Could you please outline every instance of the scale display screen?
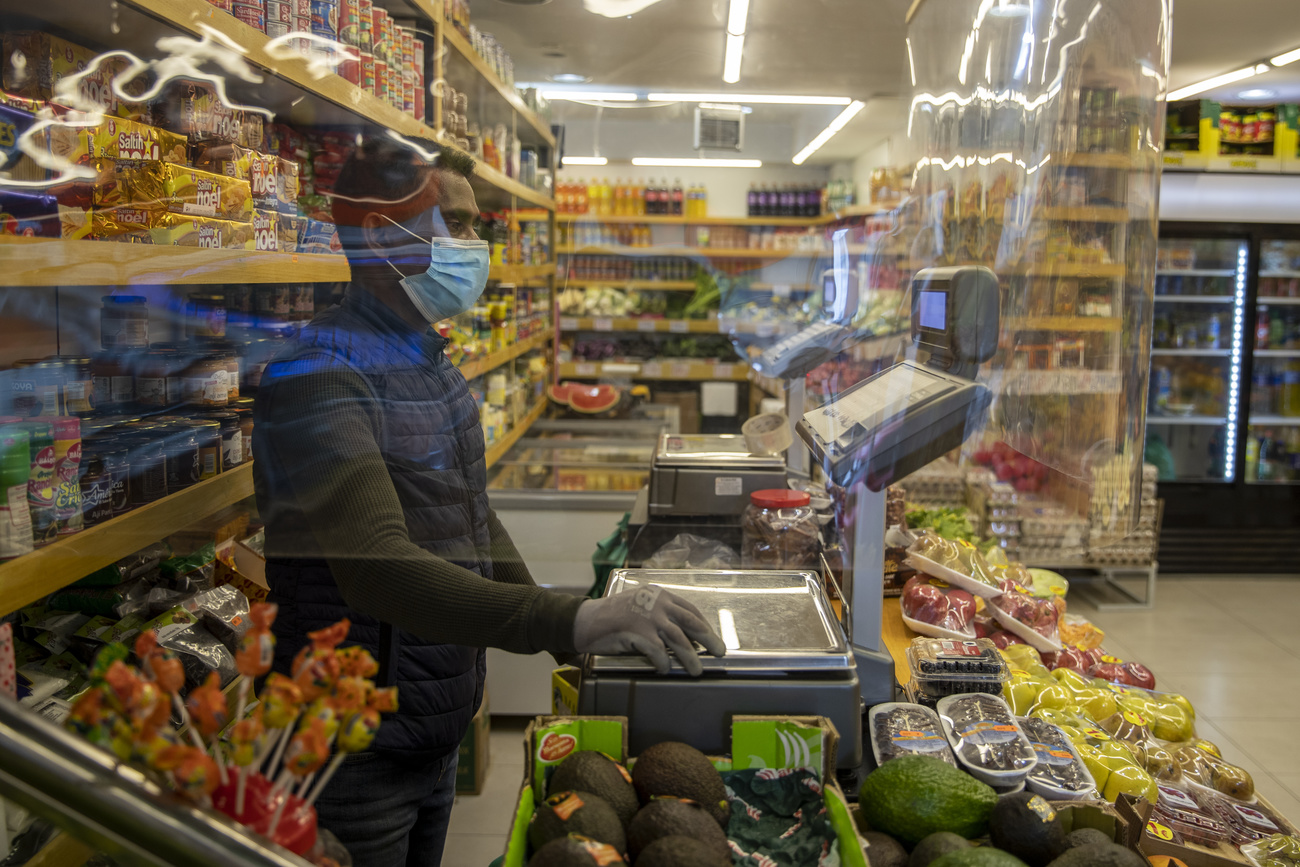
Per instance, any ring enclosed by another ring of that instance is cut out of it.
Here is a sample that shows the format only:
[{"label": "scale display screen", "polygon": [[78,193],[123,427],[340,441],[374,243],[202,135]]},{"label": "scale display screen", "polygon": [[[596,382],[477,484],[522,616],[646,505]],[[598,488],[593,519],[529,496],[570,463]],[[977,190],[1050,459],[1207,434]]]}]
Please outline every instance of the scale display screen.
[{"label": "scale display screen", "polygon": [[920,328],[928,330],[943,331],[947,329],[947,311],[948,293],[936,291],[921,291],[919,295],[919,314],[918,323]]}]

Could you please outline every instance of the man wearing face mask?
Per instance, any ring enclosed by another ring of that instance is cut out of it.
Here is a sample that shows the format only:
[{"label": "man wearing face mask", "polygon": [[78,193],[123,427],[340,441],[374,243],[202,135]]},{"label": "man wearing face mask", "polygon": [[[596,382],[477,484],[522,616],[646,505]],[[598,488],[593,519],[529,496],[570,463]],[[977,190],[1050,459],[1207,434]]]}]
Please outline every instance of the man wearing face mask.
[{"label": "man wearing face mask", "polygon": [[590,601],[538,588],[487,501],[484,439],[474,401],[431,324],[470,309],[487,284],[489,250],[472,229],[479,213],[471,187],[472,159],[425,142],[379,136],[360,145],[340,171],[332,207],[353,278],[339,305],[319,314],[266,370],[255,406],[254,463],[259,511],[266,525],[267,580],[278,606],[275,670],[287,673],[309,633],[348,616],[352,622],[348,639],[393,662],[387,669],[399,689],[400,711],[385,718],[371,750],[348,757],[316,803],[321,825],[340,837],[358,867],[439,864],[453,799],[457,749],[482,698],[487,645],[519,653],[642,653],[666,673],[669,649],[693,675],[702,670],[692,639],[720,657],[725,647],[693,607],[665,590]]}]

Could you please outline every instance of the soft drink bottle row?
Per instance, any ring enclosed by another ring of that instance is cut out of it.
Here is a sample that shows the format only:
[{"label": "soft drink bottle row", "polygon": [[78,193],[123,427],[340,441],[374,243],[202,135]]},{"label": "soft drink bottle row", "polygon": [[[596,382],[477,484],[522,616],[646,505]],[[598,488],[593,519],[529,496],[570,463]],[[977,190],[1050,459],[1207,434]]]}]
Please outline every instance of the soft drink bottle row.
[{"label": "soft drink bottle row", "polygon": [[589,182],[582,179],[572,182],[561,182],[556,190],[557,208],[560,213],[615,216],[671,215],[698,218],[708,216],[708,188],[702,183],[683,188],[681,179],[676,179],[670,187],[666,177],[657,183],[617,179],[612,185],[607,177]]},{"label": "soft drink bottle row", "polygon": [[751,183],[747,198],[748,216],[753,217],[816,217],[821,214],[825,191],[822,187],[792,184],[778,185],[759,185]]}]

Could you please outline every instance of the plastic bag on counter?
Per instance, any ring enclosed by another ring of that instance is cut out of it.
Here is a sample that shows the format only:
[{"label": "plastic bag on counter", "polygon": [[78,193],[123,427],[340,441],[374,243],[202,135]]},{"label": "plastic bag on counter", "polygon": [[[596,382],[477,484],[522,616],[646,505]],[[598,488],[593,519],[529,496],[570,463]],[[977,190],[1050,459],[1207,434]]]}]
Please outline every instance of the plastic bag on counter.
[{"label": "plastic bag on counter", "polygon": [[901,603],[903,621],[910,628],[920,634],[931,637],[973,640],[976,636],[972,623],[976,614],[977,604],[974,596],[964,590],[954,587],[939,579],[921,573],[910,578],[902,590]]},{"label": "plastic bag on counter", "polygon": [[187,687],[192,689],[202,685],[210,672],[215,671],[219,674],[223,686],[229,683],[237,674],[234,658],[229,649],[201,624],[195,624],[188,628],[172,633],[165,639],[160,637],[159,644],[176,652],[184,667]]},{"label": "plastic bag on counter", "polygon": [[740,555],[728,546],[720,542],[689,533],[681,533],[662,546],[643,564],[644,568],[671,569],[739,569],[741,564]]}]

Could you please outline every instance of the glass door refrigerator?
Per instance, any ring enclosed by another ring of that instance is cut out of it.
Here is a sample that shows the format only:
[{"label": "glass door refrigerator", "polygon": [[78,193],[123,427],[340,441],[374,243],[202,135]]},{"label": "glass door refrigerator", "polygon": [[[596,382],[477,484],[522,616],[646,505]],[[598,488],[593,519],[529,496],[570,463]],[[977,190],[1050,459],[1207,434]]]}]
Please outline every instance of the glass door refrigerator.
[{"label": "glass door refrigerator", "polygon": [[1278,237],[1285,229],[1264,227],[1260,231],[1259,269],[1254,310],[1254,327],[1247,427],[1244,436],[1244,479],[1248,485],[1300,485],[1300,239]]},{"label": "glass door refrigerator", "polygon": [[1146,454],[1147,461],[1156,465],[1161,482],[1233,483],[1237,473],[1235,457],[1242,388],[1242,350],[1250,256],[1250,237],[1170,237],[1161,232],[1154,301]]}]

